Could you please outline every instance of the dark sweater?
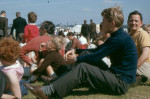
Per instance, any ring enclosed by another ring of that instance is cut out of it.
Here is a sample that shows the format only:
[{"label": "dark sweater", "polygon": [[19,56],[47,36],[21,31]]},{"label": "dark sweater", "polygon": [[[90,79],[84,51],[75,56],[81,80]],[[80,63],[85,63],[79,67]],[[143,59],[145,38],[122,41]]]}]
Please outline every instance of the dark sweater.
[{"label": "dark sweater", "polygon": [[34,74],[39,74],[43,72],[45,69],[46,71],[46,69],[50,64],[52,66],[53,70],[58,72],[60,72],[56,70],[61,66],[65,66],[66,64],[65,60],[64,59],[60,53],[58,52],[60,51],[52,50],[54,51],[50,51],[48,55],[46,57],[43,62],[33,73]]},{"label": "dark sweater", "polygon": [[[98,65],[99,60],[106,56],[110,56],[111,65],[110,70],[111,71],[115,74],[119,74],[121,79],[127,83],[131,84],[129,83],[135,82],[137,65],[137,50],[135,44],[132,39],[128,34],[124,32],[122,28],[119,29],[111,34],[110,38],[107,39],[104,44],[103,44],[99,46],[95,49],[87,50],[94,53],[86,55],[85,56],[81,56],[77,57],[77,61],[80,62],[84,62],[92,64],[93,63],[97,63]],[[76,53],[80,53],[85,50],[78,49],[77,48]]]}]

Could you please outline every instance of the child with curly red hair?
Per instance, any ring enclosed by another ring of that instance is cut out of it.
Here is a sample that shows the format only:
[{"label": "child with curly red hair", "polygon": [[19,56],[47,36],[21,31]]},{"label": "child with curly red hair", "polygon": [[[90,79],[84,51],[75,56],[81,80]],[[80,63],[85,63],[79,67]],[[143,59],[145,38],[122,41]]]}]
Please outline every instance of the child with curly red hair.
[{"label": "child with curly red hair", "polygon": [[18,42],[10,38],[4,38],[0,40],[0,60],[2,64],[2,66],[0,66],[0,70],[3,71],[6,76],[8,80],[7,82],[7,86],[6,91],[11,91],[14,96],[18,99],[21,99],[21,92],[19,82],[21,79],[23,75],[24,71],[22,66],[18,60],[17,60],[19,56],[20,48],[20,46]]}]

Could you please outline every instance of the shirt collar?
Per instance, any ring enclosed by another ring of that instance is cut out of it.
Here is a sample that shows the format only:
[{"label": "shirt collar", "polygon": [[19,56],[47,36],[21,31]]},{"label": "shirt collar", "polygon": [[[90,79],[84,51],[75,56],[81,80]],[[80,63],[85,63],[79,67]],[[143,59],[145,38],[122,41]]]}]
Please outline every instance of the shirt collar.
[{"label": "shirt collar", "polygon": [[1,17],[6,17],[2,15],[1,15]]},{"label": "shirt collar", "polygon": [[34,23],[29,23],[29,25],[37,25]]},{"label": "shirt collar", "polygon": [[21,65],[20,64],[18,60],[16,60],[16,62],[12,65],[8,66],[4,66],[3,69],[6,69],[17,68]]},{"label": "shirt collar", "polygon": [[142,31],[144,29],[140,28],[139,30],[132,35],[130,36],[135,36],[139,34],[141,30]]},{"label": "shirt collar", "polygon": [[124,28],[120,28],[114,32],[110,34],[111,36],[116,35],[124,30],[122,29]]}]

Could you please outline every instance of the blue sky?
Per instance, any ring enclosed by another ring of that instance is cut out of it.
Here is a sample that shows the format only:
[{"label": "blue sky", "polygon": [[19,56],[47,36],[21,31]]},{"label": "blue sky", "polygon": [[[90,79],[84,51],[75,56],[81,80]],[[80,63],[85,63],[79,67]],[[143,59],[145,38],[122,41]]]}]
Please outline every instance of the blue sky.
[{"label": "blue sky", "polygon": [[9,24],[12,24],[14,18],[16,17],[15,14],[17,11],[21,12],[21,16],[27,19],[27,14],[32,11],[33,11],[38,14],[38,19],[36,23],[37,24],[38,24],[46,20],[50,20],[51,21],[55,23],[53,24],[60,24],[58,23],[67,24],[75,24],[75,22],[78,24],[82,24],[84,19],[86,19],[88,24],[90,19],[93,19],[94,22],[98,24],[102,21],[101,12],[106,8],[110,7],[115,6],[116,3],[120,6],[122,7],[125,19],[124,24],[127,24],[127,18],[129,13],[135,10],[137,10],[141,12],[143,16],[144,25],[145,24],[150,23],[150,10],[149,12],[150,6],[150,0],[4,0],[0,0],[0,11],[3,10],[5,10],[6,11]]}]

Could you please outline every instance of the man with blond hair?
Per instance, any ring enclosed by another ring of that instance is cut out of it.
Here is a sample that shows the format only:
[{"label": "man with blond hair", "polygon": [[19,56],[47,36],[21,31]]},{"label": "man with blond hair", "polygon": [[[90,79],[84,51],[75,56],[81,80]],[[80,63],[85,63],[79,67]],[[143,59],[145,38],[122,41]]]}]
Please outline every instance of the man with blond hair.
[{"label": "man with blond hair", "polygon": [[[95,90],[109,94],[121,95],[126,93],[129,87],[129,84],[135,82],[136,75],[137,59],[137,52],[136,47],[133,40],[132,39],[128,34],[123,31],[122,25],[124,21],[124,17],[122,12],[120,8],[118,7],[112,7],[104,10],[101,14],[103,16],[103,20],[102,24],[103,30],[106,33],[110,33],[111,36],[101,45],[99,46],[95,49],[88,49],[86,50],[92,52],[93,53],[82,56],[76,56],[76,54],[78,54],[84,51],[86,51],[82,49],[72,49],[66,53],[66,57],[67,61],[72,59],[78,63],[73,69],[63,76],[50,84],[48,86],[36,87],[26,83],[25,86],[37,97],[45,99],[49,97],[52,97],[52,95],[56,94],[61,97],[68,95],[70,91],[71,91],[77,86],[82,83],[87,82],[91,88],[92,87]],[[110,56],[111,64],[112,62],[111,67],[106,70],[104,70],[101,68],[107,65],[102,63],[102,58],[108,56]]]}]

